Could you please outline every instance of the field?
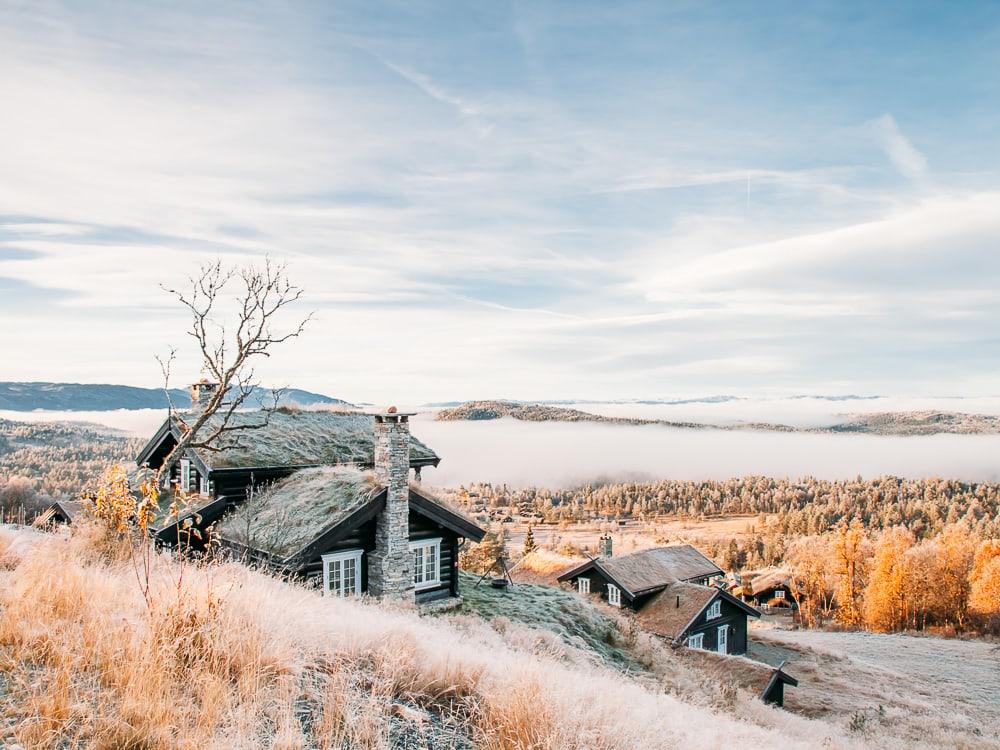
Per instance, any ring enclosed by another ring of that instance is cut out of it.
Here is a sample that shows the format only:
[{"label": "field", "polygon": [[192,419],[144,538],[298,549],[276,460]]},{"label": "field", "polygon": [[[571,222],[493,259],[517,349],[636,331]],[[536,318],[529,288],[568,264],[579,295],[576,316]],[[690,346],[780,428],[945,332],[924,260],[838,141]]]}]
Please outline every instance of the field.
[{"label": "field", "polygon": [[[982,732],[983,737],[997,741],[1000,735],[1000,646],[991,642],[860,632],[835,632],[755,629],[752,634],[756,646],[755,655],[768,661],[788,659],[788,670],[803,676],[803,686],[790,692],[789,707],[812,716],[861,715],[871,722],[893,722],[904,716],[915,740],[927,729],[920,717],[932,716],[935,722],[960,732]],[[853,685],[853,689],[845,689],[845,682]]]}]

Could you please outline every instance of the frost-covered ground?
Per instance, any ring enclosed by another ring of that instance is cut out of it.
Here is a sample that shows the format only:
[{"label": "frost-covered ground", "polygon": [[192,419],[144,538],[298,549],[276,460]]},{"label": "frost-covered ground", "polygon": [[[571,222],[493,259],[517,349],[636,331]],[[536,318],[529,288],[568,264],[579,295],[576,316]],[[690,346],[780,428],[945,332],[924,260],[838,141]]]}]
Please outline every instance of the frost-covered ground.
[{"label": "frost-covered ground", "polygon": [[858,715],[861,726],[891,725],[902,735],[925,740],[936,732],[944,732],[941,746],[959,746],[1000,747],[1000,646],[989,642],[886,634],[754,629],[751,634],[751,656],[774,663],[787,659],[786,670],[801,680],[799,687],[788,690],[789,707],[811,716],[831,718],[834,714],[846,722]]}]

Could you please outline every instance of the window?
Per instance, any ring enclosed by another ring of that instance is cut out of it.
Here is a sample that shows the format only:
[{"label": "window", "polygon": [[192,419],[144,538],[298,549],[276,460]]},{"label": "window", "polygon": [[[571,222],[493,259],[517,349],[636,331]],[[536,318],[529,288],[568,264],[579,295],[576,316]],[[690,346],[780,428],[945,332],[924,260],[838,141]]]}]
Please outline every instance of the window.
[{"label": "window", "polygon": [[785,599],[786,592],[782,589],[776,589],[774,592],[774,597],[781,600]]},{"label": "window", "polygon": [[410,546],[413,556],[413,571],[415,588],[419,590],[429,588],[440,584],[440,552],[441,538],[410,542]]},{"label": "window", "polygon": [[608,584],[607,588],[608,598],[608,603],[614,606],[621,606],[621,592],[619,588],[612,584]]},{"label": "window", "polygon": [[699,633],[688,636],[687,643],[688,647],[693,648],[699,649],[703,648],[703,639],[704,637],[702,633]]},{"label": "window", "polygon": [[717,618],[721,616],[721,601],[714,601],[708,609],[706,613],[706,619],[710,620]]},{"label": "window", "polygon": [[181,491],[185,493],[190,492],[191,478],[191,461],[188,459],[181,459],[180,464],[181,474],[180,483]]},{"label": "window", "polygon": [[199,490],[200,494],[206,496],[210,494],[209,482],[207,477],[200,477],[200,485]]},{"label": "window", "polygon": [[357,595],[361,592],[361,572],[362,550],[351,550],[349,551],[327,554],[322,556],[323,568],[323,587],[325,593],[341,597]]},{"label": "window", "polygon": [[718,627],[717,634],[717,649],[718,653],[724,654],[728,653],[728,625],[723,625]]},{"label": "window", "polygon": [[590,594],[590,579],[585,577],[581,577],[577,579],[578,591],[581,594]]}]

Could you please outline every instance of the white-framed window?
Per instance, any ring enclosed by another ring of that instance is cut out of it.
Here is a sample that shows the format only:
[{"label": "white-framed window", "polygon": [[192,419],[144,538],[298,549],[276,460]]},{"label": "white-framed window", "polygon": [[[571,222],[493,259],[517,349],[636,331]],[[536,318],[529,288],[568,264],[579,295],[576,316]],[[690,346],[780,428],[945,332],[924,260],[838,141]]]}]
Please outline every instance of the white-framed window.
[{"label": "white-framed window", "polygon": [[721,616],[721,602],[717,600],[711,604],[706,613],[706,619],[709,620],[717,618]]},{"label": "white-framed window", "polygon": [[785,599],[786,592],[782,589],[776,589],[774,592],[774,597],[781,600]]},{"label": "white-framed window", "polygon": [[413,558],[413,572],[415,588],[419,590],[429,588],[440,584],[440,552],[441,538],[409,542]]},{"label": "white-framed window", "polygon": [[590,594],[590,579],[585,577],[581,577],[577,579],[578,592],[581,594]]},{"label": "white-framed window", "polygon": [[201,495],[206,496],[210,494],[209,481],[206,476],[200,476],[200,482],[199,491]]},{"label": "white-framed window", "polygon": [[180,464],[180,474],[181,472],[180,483],[181,491],[187,494],[190,490],[191,480],[191,461],[188,459],[181,459]]},{"label": "white-framed window", "polygon": [[608,603],[614,606],[621,607],[621,591],[615,584],[608,584],[607,587]]},{"label": "white-framed window", "polygon": [[703,648],[703,643],[704,635],[701,633],[690,635],[687,639],[687,647],[699,649]]},{"label": "white-framed window", "polygon": [[322,556],[323,575],[323,587],[324,593],[341,597],[361,594],[361,568],[363,551],[359,549],[327,554]]},{"label": "white-framed window", "polygon": [[724,654],[728,653],[728,633],[729,625],[723,625],[718,627],[717,632],[717,649],[718,653]]}]

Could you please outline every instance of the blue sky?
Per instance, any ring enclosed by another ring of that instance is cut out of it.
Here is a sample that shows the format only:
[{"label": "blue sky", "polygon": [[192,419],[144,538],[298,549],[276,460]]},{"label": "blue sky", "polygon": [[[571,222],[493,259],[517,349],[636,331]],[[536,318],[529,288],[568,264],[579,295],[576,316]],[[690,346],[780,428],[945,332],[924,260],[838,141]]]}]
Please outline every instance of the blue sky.
[{"label": "blue sky", "polygon": [[[1000,5],[993,3],[400,3],[108,4],[0,2],[0,342],[5,353],[0,379],[157,383],[153,354],[183,340],[184,319],[160,290],[206,259],[248,260],[268,252],[287,261],[318,316],[308,334],[265,365],[264,378],[358,400],[435,400],[498,396],[530,398],[642,398],[721,393],[997,394],[1000,261]],[[193,353],[182,350],[181,373],[197,374]]]}]

